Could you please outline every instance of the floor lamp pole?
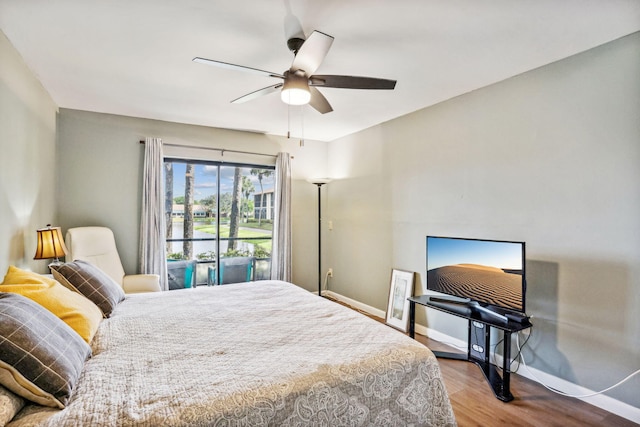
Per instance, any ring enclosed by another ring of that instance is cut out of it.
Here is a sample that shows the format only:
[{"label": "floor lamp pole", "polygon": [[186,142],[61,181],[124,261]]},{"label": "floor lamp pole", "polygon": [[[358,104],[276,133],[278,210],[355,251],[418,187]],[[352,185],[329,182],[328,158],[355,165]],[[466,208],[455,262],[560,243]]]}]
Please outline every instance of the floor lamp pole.
[{"label": "floor lamp pole", "polygon": [[322,254],[321,250],[322,246],[321,242],[322,236],[321,234],[322,230],[321,224],[322,224],[321,197],[321,186],[331,181],[331,178],[316,178],[314,179],[309,179],[308,182],[312,183],[318,187],[318,295],[321,296],[322,288],[322,268],[321,264]]},{"label": "floor lamp pole", "polygon": [[322,281],[321,279],[322,275],[321,264],[321,208],[321,186],[325,183],[321,182],[317,182],[313,184],[318,186],[318,295],[321,296],[321,285]]}]

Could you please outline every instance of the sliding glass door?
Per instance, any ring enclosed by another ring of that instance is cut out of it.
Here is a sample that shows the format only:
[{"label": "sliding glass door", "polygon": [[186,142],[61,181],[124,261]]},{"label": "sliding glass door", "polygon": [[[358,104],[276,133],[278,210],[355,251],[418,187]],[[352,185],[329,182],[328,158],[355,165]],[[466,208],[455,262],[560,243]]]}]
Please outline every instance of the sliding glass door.
[{"label": "sliding glass door", "polygon": [[165,159],[164,167],[165,183],[165,210],[167,229],[166,249],[168,264],[170,289],[207,285],[214,285],[266,279],[270,277],[270,266],[273,222],[274,168],[269,166],[234,164],[172,159]]}]

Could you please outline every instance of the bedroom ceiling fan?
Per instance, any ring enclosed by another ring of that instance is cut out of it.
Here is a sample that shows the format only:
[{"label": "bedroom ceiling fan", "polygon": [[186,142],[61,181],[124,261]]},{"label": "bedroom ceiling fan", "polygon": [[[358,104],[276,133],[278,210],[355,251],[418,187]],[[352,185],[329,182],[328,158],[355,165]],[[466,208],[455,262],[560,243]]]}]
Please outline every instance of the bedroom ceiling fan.
[{"label": "bedroom ceiling fan", "polygon": [[367,89],[390,90],[394,89],[396,84],[395,80],[356,76],[334,75],[320,75],[314,74],[326,56],[333,42],[333,37],[318,31],[314,31],[306,40],[299,37],[292,37],[287,42],[287,46],[294,54],[294,59],[290,68],[281,74],[205,58],[195,57],[194,62],[230,69],[243,71],[276,78],[282,81],[247,94],[231,101],[233,103],[243,103],[274,92],[280,91],[282,101],[290,105],[304,105],[308,103],[315,109],[323,114],[334,111],[327,100],[317,88],[321,87],[355,89]]}]

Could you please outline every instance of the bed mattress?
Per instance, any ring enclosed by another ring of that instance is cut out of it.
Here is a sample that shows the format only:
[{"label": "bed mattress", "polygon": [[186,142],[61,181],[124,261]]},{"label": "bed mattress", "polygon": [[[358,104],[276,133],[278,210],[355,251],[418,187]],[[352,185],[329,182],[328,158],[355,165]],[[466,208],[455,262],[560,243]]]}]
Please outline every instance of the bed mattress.
[{"label": "bed mattress", "polygon": [[344,426],[456,425],[453,413],[436,359],[428,348],[397,331],[345,307],[314,295],[292,284],[278,281],[263,281],[249,283],[130,295],[118,305],[111,317],[103,320],[91,344],[93,355],[87,361],[68,405],[62,410],[29,405],[9,423],[9,427],[42,426],[296,426],[309,425]]}]

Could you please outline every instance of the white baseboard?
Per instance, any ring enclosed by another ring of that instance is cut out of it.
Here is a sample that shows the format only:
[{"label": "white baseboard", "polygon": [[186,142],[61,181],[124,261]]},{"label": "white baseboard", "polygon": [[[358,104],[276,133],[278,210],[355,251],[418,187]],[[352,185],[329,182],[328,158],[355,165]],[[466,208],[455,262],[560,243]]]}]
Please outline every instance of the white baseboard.
[{"label": "white baseboard", "polygon": [[329,290],[322,291],[322,295],[331,298],[349,305],[354,308],[362,311],[368,314],[384,319],[386,316],[386,312],[370,306],[349,298],[342,295]]},{"label": "white baseboard", "polygon": [[[575,395],[581,395],[592,394],[594,391],[549,374],[534,368],[522,366],[515,375],[519,375],[537,382],[541,382],[550,387],[568,394]],[[605,395],[601,394],[595,396],[579,399],[614,414],[640,424],[640,409]],[[466,341],[455,338],[422,325],[416,324],[415,329],[416,333],[426,336],[434,340],[450,345],[459,349],[466,349],[467,345]],[[326,290],[321,294],[349,305],[368,314],[385,319],[386,312],[344,296],[340,294]],[[496,364],[502,366],[502,359],[501,355],[496,355]]]},{"label": "white baseboard", "polygon": [[431,328],[426,327],[422,325],[416,324],[415,329],[416,333],[422,335],[439,342],[445,344],[449,345],[458,349],[465,352],[467,351],[467,342],[445,334]]}]

